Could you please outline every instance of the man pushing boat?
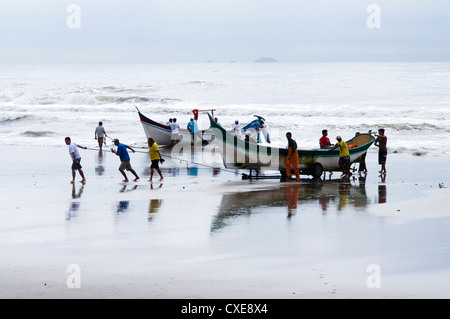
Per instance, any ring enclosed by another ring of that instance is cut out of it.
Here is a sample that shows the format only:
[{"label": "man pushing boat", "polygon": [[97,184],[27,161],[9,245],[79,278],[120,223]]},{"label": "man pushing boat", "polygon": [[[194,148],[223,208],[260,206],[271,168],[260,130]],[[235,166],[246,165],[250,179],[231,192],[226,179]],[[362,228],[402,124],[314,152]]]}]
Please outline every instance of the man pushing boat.
[{"label": "man pushing boat", "polygon": [[297,144],[296,142],[293,138],[292,140],[292,136],[291,132],[287,132],[286,137],[288,141],[288,154],[286,158],[286,170],[287,178],[290,179],[291,177],[291,165],[293,166],[294,172],[296,176],[296,180],[299,181],[300,180],[299,173],[299,159],[297,149]]}]

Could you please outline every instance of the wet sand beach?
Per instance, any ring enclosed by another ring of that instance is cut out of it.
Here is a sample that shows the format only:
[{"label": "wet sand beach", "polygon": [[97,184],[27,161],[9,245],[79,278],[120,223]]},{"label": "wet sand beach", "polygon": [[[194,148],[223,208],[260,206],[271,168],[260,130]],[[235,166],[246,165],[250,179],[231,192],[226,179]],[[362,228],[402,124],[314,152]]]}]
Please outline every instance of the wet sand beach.
[{"label": "wet sand beach", "polygon": [[0,190],[2,205],[0,217],[0,298],[214,298],[277,299],[336,298],[450,298],[450,270],[450,212],[446,200],[450,194],[447,186],[450,167],[448,158],[402,154],[389,154],[386,179],[379,178],[376,152],[367,155],[368,174],[365,179],[356,176],[348,182],[342,181],[335,172],[331,180],[314,180],[304,175],[299,183],[275,180],[243,180],[239,172],[178,161],[167,157],[162,169],[165,180],[149,183],[149,160],[146,152],[131,154],[131,164],[141,178],[136,182],[122,183],[118,157],[108,151],[79,150],[87,182],[71,184],[70,158],[66,147],[31,147],[5,146],[0,161],[2,168]]}]

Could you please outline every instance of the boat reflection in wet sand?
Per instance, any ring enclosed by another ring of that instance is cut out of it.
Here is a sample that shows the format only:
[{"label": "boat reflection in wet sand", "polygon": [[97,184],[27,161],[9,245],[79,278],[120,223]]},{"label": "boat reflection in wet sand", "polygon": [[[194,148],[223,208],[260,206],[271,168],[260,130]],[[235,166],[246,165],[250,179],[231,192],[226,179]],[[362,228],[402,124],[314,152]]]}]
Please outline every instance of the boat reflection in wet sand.
[{"label": "boat reflection in wet sand", "polygon": [[281,184],[273,184],[273,188],[233,193],[223,195],[220,207],[217,214],[213,219],[211,229],[212,232],[220,230],[224,227],[233,219],[240,216],[248,216],[254,213],[258,213],[262,208],[279,207],[286,207],[288,219],[297,213],[298,206],[306,204],[310,207],[316,202],[319,206],[323,214],[334,210],[338,212],[345,210],[347,206],[351,206],[358,210],[367,207],[370,202],[366,192],[364,178],[361,178],[357,184],[352,184],[347,181],[331,180],[324,180],[317,178],[312,179],[301,179],[300,182],[289,182]]}]

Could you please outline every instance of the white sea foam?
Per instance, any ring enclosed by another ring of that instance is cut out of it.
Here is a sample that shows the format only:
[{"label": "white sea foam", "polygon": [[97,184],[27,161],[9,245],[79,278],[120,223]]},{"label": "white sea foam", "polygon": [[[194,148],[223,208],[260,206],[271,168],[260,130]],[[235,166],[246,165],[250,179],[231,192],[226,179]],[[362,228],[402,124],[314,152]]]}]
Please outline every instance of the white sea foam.
[{"label": "white sea foam", "polygon": [[[328,129],[330,138],[340,135],[349,139],[358,131],[365,132],[384,127],[389,140],[388,145],[391,152],[436,155],[450,152],[441,145],[450,135],[450,63],[379,63],[243,64],[228,64],[130,65],[0,65],[0,71],[3,76],[0,80],[0,135],[4,143],[18,145],[30,144],[47,145],[62,145],[64,136],[72,136],[76,142],[95,145],[93,132],[99,120],[103,120],[107,133],[125,140],[130,144],[145,144],[145,136],[137,114],[136,107],[153,120],[165,123],[169,117],[176,117],[182,127],[187,124],[194,108],[213,109],[224,127],[231,129],[236,118],[244,124],[254,119],[253,115],[260,115],[279,136],[273,135],[274,142],[284,145],[284,132],[291,131],[300,146],[307,148],[317,147],[322,128]],[[208,127],[207,116],[201,116],[200,125],[203,129]]]}]

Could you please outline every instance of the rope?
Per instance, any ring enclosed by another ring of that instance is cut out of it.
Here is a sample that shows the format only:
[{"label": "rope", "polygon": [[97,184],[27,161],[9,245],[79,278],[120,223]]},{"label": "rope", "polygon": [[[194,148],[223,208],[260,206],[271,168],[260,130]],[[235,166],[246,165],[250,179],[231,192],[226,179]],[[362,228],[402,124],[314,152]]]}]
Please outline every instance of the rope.
[{"label": "rope", "polygon": [[[175,160],[179,160],[181,162],[186,162],[187,166],[190,163],[197,165],[202,166],[209,168],[217,168],[221,170],[222,171],[229,172],[235,174],[235,171],[230,171],[232,170],[225,169],[218,167],[211,166],[206,164],[198,163],[193,161],[189,161],[181,158],[177,158],[167,154],[164,154],[165,157],[168,157]],[[86,147],[86,150],[96,151],[100,151],[100,149]],[[145,154],[149,153],[146,151],[135,150],[135,152]]]}]

